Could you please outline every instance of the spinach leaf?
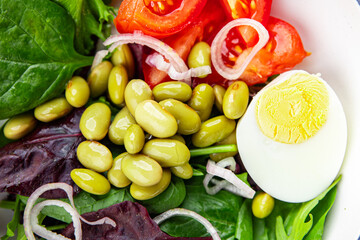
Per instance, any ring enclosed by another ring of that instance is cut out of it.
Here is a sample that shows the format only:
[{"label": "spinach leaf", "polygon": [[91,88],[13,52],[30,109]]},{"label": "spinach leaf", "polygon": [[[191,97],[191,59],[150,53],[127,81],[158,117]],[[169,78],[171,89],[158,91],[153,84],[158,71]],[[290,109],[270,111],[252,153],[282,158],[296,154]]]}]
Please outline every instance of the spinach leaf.
[{"label": "spinach leaf", "polygon": [[0,119],[4,119],[14,115],[31,109],[43,102],[52,98],[64,91],[65,84],[69,80],[76,69],[90,65],[92,61],[92,57],[86,57],[79,54],[74,50],[73,42],[74,38],[74,23],[71,17],[64,8],[53,2],[46,0],[2,0],[0,3],[0,70]]},{"label": "spinach leaf", "polygon": [[[238,218],[238,213],[242,205],[243,199],[240,197],[226,191],[221,191],[215,195],[208,195],[203,186],[203,177],[194,177],[186,182],[186,196],[184,201],[180,207],[188,209],[196,212],[208,219],[220,234],[221,239],[233,239]],[[206,229],[199,223],[193,219],[185,217],[175,217],[166,221],[160,226],[162,230],[172,236],[197,237],[208,236]]]},{"label": "spinach leaf", "polygon": [[83,54],[88,55],[94,46],[94,38],[91,36],[95,36],[105,41],[106,36],[103,32],[104,24],[113,20],[114,16],[113,14],[115,13],[113,8],[104,4],[103,0],[52,0],[60,5],[66,9],[72,17],[75,23],[75,47],[78,52]]},{"label": "spinach leaf", "polygon": [[252,240],[253,238],[253,228],[252,217],[251,204],[251,200],[247,199],[243,202],[243,203],[238,213],[238,217],[235,232],[235,238],[237,239],[241,239]]},{"label": "spinach leaf", "polygon": [[[129,192],[128,188],[118,189],[112,188],[109,193],[102,196],[97,196],[83,191],[74,197],[74,202],[75,206],[80,214],[82,214],[90,212],[94,212],[111,206],[117,203],[125,201],[134,201]],[[62,221],[66,223],[71,223],[72,221],[71,215],[67,212],[61,207],[55,206],[45,206],[41,212],[43,215]],[[26,204],[28,197],[21,196],[21,200]],[[69,203],[69,199],[60,199],[63,201]],[[46,199],[41,199],[37,201],[40,202]]]},{"label": "spinach leaf", "polygon": [[178,207],[183,201],[185,199],[186,193],[185,185],[182,179],[179,178],[173,175],[172,174],[172,179],[168,188],[162,193],[154,198],[148,200],[142,201],[139,203],[146,207],[148,212],[151,214],[158,214],[166,211],[170,209]]}]

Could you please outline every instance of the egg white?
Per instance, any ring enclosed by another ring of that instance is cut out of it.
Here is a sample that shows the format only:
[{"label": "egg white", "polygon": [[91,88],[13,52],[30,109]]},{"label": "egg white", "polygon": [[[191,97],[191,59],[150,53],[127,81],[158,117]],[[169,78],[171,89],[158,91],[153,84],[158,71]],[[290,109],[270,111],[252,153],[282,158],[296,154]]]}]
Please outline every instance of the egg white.
[{"label": "egg white", "polygon": [[267,137],[263,134],[258,126],[255,111],[256,102],[265,89],[283,82],[288,79],[291,75],[306,71],[294,70],[280,75],[254,97],[243,117],[239,120],[236,131],[238,149],[242,160],[246,169],[251,177],[260,188],[275,198],[287,202],[303,202],[313,199],[328,187],[336,177],[342,164],[345,154],[347,138],[347,127],[345,115],[340,101],[333,90],[325,81],[318,77],[325,85],[328,91],[329,97],[329,107],[327,120],[323,127],[313,136],[304,142],[299,144],[288,144],[275,141]]}]

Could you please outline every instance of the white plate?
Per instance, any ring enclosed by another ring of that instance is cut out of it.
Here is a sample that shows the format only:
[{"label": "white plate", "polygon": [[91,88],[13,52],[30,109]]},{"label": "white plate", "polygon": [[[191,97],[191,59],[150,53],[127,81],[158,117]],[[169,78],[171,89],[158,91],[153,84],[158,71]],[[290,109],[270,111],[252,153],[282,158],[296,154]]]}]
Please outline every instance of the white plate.
[{"label": "white plate", "polygon": [[[360,148],[360,110],[360,77],[359,73],[360,67],[360,8],[355,0],[299,0],[295,1],[283,0],[273,0],[272,11],[271,15],[286,20],[296,27],[302,38],[306,50],[313,54],[295,68],[307,70],[312,73],[321,73],[323,77],[337,93],[344,107],[348,125],[348,143],[347,152],[341,172],[343,176],[339,185],[337,198],[326,222],[324,239],[328,240],[349,239],[358,239],[360,232]],[[6,225],[9,220],[9,211],[0,210],[0,236],[6,231]]]},{"label": "white plate", "polygon": [[337,197],[333,208],[330,212],[325,227],[324,239],[328,240],[349,239],[358,239],[360,232],[360,162],[360,92],[360,8],[356,0],[300,0],[296,1],[282,0],[273,0],[271,15],[288,21],[297,29],[302,38],[305,49],[313,54],[296,67],[314,73],[320,72],[322,76],[336,92],[343,105],[347,119],[348,127],[348,142],[347,151],[341,171],[342,179],[339,185]]}]

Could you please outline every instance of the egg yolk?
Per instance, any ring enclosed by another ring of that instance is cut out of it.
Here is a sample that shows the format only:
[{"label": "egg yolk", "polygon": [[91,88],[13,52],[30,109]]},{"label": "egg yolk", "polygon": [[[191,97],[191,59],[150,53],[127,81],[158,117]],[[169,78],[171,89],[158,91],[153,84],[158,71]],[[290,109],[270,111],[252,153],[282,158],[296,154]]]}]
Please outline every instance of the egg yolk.
[{"label": "egg yolk", "polygon": [[325,84],[319,80],[316,76],[305,73],[298,73],[293,75],[288,79],[281,83],[268,88],[259,98],[256,105],[256,115],[258,124],[263,134],[268,137],[278,142],[291,144],[303,142],[316,134],[321,127],[325,124],[327,117],[329,102],[329,96]]}]

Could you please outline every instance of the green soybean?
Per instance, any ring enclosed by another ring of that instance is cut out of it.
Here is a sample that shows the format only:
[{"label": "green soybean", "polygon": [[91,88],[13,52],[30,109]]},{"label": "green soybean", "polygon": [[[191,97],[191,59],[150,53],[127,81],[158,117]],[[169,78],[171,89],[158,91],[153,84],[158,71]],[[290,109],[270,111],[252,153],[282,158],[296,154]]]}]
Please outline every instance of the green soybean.
[{"label": "green soybean", "polygon": [[175,117],[176,120],[178,125],[178,131],[177,131],[179,134],[188,135],[195,133],[199,130],[201,125],[201,121],[199,115],[196,113],[197,112],[187,105],[177,100],[173,99],[168,99],[161,101],[159,104],[166,110]]},{"label": "green soybean", "polygon": [[106,135],[110,124],[111,114],[111,110],[107,105],[103,103],[98,102],[89,106],[84,112],[81,117],[79,126],[82,133],[86,139],[91,140],[99,140],[103,139]]},{"label": "green soybean", "polygon": [[147,132],[152,135],[156,137],[162,138],[166,138],[175,135],[178,129],[177,121],[169,112],[162,108],[160,104],[153,100],[145,100],[138,104],[135,113],[135,119],[138,124]]},{"label": "green soybean", "polygon": [[184,102],[188,101],[191,97],[192,93],[192,91],[191,87],[187,84],[183,82],[175,81],[170,81],[168,82],[160,83],[153,88],[153,93],[155,100],[159,102],[163,100],[171,98],[174,99]]},{"label": "green soybean", "polygon": [[116,66],[121,65],[125,67],[129,78],[133,78],[135,70],[135,68],[134,59],[131,51],[128,45],[124,44],[122,44],[122,45],[116,48],[111,57],[111,61],[115,67]]},{"label": "green soybean", "polygon": [[127,85],[125,89],[125,102],[130,112],[134,117],[135,115],[135,110],[138,104],[145,100],[149,100],[153,99],[152,91],[151,90],[148,84],[144,81],[140,79],[132,79]]},{"label": "green soybean", "polygon": [[193,175],[193,169],[191,165],[187,162],[185,164],[173,167],[170,168],[171,172],[178,177],[182,178],[183,179],[190,179]]},{"label": "green soybean", "polygon": [[67,101],[65,97],[59,97],[44,103],[36,107],[34,111],[34,115],[37,120],[44,122],[50,122],[54,120],[58,119],[68,114],[73,108]]},{"label": "green soybean", "polygon": [[104,145],[98,142],[94,141],[84,141],[79,144],[79,145],[77,149],[77,157],[83,166],[89,169],[93,170],[97,172],[104,172],[110,169],[112,165],[113,161],[112,155],[109,149]]},{"label": "green soybean", "polygon": [[[190,68],[194,68],[203,66],[207,66],[211,67],[211,59],[210,55],[211,53],[211,49],[209,45],[205,42],[201,41],[201,42],[196,43],[192,48],[189,54],[188,59],[188,65]],[[208,75],[203,75],[199,77],[202,78],[203,78],[207,76]]]},{"label": "green soybean", "polygon": [[254,216],[258,218],[265,218],[270,215],[274,207],[275,203],[274,198],[272,197],[268,194],[264,192],[259,192],[261,193],[256,194],[252,202],[252,211]]},{"label": "green soybean", "polygon": [[121,163],[122,159],[129,153],[125,152],[119,155],[113,160],[113,164],[107,174],[107,177],[109,181],[113,186],[121,188],[128,186],[131,182],[125,175],[122,170]]},{"label": "green soybean", "polygon": [[108,85],[108,80],[110,72],[113,67],[112,63],[108,61],[103,61],[92,70],[87,79],[90,89],[90,91],[91,97],[95,98],[98,97],[106,92]]},{"label": "green soybean", "polygon": [[137,124],[132,124],[127,130],[124,137],[124,146],[128,153],[133,154],[137,153],[141,151],[144,145],[145,141],[145,137],[144,132],[141,127]]},{"label": "green soybean", "polygon": [[188,103],[188,105],[192,108],[199,114],[201,121],[204,121],[208,119],[211,113],[214,102],[214,93],[213,88],[209,85],[204,83],[198,85],[193,89],[193,93],[191,98]]},{"label": "green soybean", "polygon": [[116,114],[109,128],[108,135],[109,138],[111,142],[118,145],[122,145],[124,144],[124,140],[125,134],[127,130],[131,125],[136,123],[135,119],[134,118],[131,114],[127,107],[125,106]]},{"label": "green soybean", "polygon": [[106,178],[102,175],[94,171],[87,169],[73,169],[70,174],[71,178],[75,183],[78,186],[85,191],[96,195],[103,195],[109,192],[111,187],[110,188],[110,184]]},{"label": "green soybean", "polygon": [[155,160],[163,167],[172,167],[182,165],[189,161],[190,157],[190,152],[187,146],[183,143],[179,141],[172,139],[154,139],[149,141],[145,144],[142,152]]},{"label": "green soybean", "polygon": [[29,133],[36,127],[37,121],[34,116],[32,112],[28,112],[14,116],[7,121],[4,127],[3,132],[5,137],[12,140],[17,140],[25,136]]},{"label": "green soybean", "polygon": [[222,104],[223,106],[223,100],[226,90],[225,88],[219,85],[214,85],[213,87],[215,99],[215,105],[218,110],[222,113],[223,113],[223,109]]},{"label": "green soybean", "polygon": [[128,154],[122,159],[121,163],[121,167],[123,172],[127,178],[137,185],[146,187],[155,185],[155,184],[159,183],[162,177],[163,171],[161,167],[158,162],[151,158],[145,155],[141,154]]},{"label": "green soybean", "polygon": [[223,111],[225,116],[230,119],[237,119],[241,117],[245,112],[247,108],[249,97],[249,91],[248,87],[245,82],[241,81],[236,81],[229,86],[225,93],[223,100]]},{"label": "green soybean", "polygon": [[122,65],[121,65],[113,67],[110,73],[108,83],[108,91],[110,99],[112,103],[118,106],[121,106],[124,102],[124,96],[125,88],[128,83],[128,78],[126,70]]},{"label": "green soybean", "polygon": [[88,84],[84,78],[78,76],[74,76],[67,84],[67,86],[65,92],[65,96],[68,103],[74,107],[78,108],[84,106],[87,102],[90,96],[90,89]]},{"label": "green soybean", "polygon": [[199,147],[206,147],[211,145],[224,139],[234,131],[235,127],[235,121],[227,118],[223,115],[222,115],[215,117],[208,120],[202,123],[200,130],[196,133],[192,135],[192,142],[194,146]]}]

